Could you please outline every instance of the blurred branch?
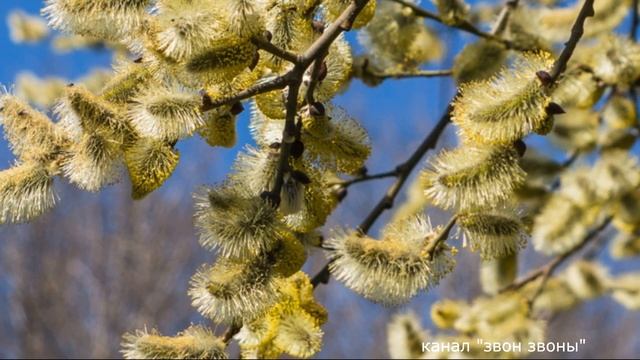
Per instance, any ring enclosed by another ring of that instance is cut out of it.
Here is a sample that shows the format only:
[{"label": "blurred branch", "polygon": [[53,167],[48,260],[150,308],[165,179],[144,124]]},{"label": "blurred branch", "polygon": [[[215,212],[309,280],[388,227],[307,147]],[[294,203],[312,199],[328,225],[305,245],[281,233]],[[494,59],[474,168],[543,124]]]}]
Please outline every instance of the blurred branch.
[{"label": "blurred branch", "polygon": [[516,9],[519,4],[519,0],[508,0],[502,8],[494,26],[491,32],[495,37],[503,33],[509,21],[510,16],[512,12]]},{"label": "blurred branch", "polygon": [[639,23],[639,15],[638,10],[639,0],[632,0],[632,19],[630,31],[629,36],[631,40],[635,42],[637,38],[637,30]]},{"label": "blurred branch", "polygon": [[612,221],[612,217],[608,217],[598,226],[589,232],[580,243],[561,255],[558,256],[546,264],[531,272],[523,278],[504,288],[499,292],[503,292],[517,290],[534,281],[542,277],[542,282],[534,295],[530,300],[531,304],[543,289],[548,279],[558,267],[573,255],[577,253],[598,236]]},{"label": "blurred branch", "polygon": [[[482,38],[495,41],[503,44],[509,49],[522,50],[509,41],[500,37],[493,33],[485,32],[479,29],[473,24],[465,20],[452,24],[447,24],[439,15],[426,10],[415,4],[404,0],[388,0],[412,9],[416,16],[427,18],[448,26],[458,29]],[[505,23],[508,18],[507,13],[505,13],[504,18]]]}]

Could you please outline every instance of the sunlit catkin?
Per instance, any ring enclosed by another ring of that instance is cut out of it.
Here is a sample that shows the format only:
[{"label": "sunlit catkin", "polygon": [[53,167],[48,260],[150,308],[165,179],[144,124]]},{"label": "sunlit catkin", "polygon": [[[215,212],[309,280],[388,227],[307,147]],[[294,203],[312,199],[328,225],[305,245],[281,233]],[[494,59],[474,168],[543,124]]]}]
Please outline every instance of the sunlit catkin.
[{"label": "sunlit catkin", "polygon": [[12,151],[18,159],[25,161],[32,160],[42,161],[51,160],[56,156],[58,156],[61,150],[68,145],[68,140],[62,131],[44,114],[32,108],[23,101],[12,95],[7,94],[0,96],[0,124],[3,128],[5,137]]},{"label": "sunlit catkin", "polygon": [[203,315],[211,318],[218,322],[228,323],[237,318],[251,320],[268,309],[278,299],[277,286],[277,280],[274,276],[267,258],[259,257],[242,261],[238,260],[218,259],[215,265],[202,267],[192,278],[189,294],[192,299],[192,303]]},{"label": "sunlit catkin", "polygon": [[139,200],[161,186],[165,180],[169,178],[178,164],[179,158],[179,153],[169,144],[162,140],[158,140],[149,138],[142,138],[125,151],[125,161],[132,184],[132,197]]},{"label": "sunlit catkin", "polygon": [[170,141],[174,141],[190,135],[199,127],[204,124],[200,110],[201,98],[197,93],[188,92],[175,87],[151,87],[134,98],[128,112],[128,117],[133,127],[143,136]]},{"label": "sunlit catkin", "polygon": [[261,199],[258,194],[249,193],[240,186],[232,187],[223,185],[213,188],[203,188],[195,196],[196,204],[195,223],[200,231],[200,242],[205,248],[218,249],[221,255],[227,257],[249,257],[259,255],[270,249],[281,237],[280,233],[284,230],[276,208]]},{"label": "sunlit catkin", "polygon": [[439,229],[433,229],[429,221],[423,217],[413,217],[387,230],[382,240],[377,240],[361,235],[356,231],[335,231],[331,238],[325,241],[324,245],[329,251],[331,273],[348,287],[368,299],[388,305],[404,303],[419,292],[437,284],[439,280],[452,270],[455,262],[450,256],[450,249],[445,245],[437,246],[431,259],[424,251],[428,244],[436,239]]},{"label": "sunlit catkin", "polygon": [[42,13],[49,19],[49,25],[56,29],[83,35],[113,40],[117,40],[130,34],[140,26],[146,7],[150,4],[150,0],[129,0],[125,1],[103,0],[46,0]]},{"label": "sunlit catkin", "polygon": [[133,333],[128,333],[123,336],[122,349],[122,354],[125,359],[158,359],[162,358],[169,359],[227,359],[226,346],[222,339],[215,336],[211,330],[202,326],[193,325],[173,337],[163,336],[155,330],[150,331],[144,330],[139,330]]},{"label": "sunlit catkin", "polygon": [[521,220],[512,212],[505,210],[496,210],[488,211],[484,210],[479,212],[458,214],[458,223],[462,231],[465,243],[469,245],[472,251],[478,251],[481,257],[486,260],[504,257],[515,253],[526,244],[527,235]]},{"label": "sunlit catkin", "polygon": [[429,334],[424,330],[419,321],[419,316],[413,312],[409,312],[404,314],[395,314],[387,326],[387,341],[389,353],[392,359],[409,359],[418,358],[423,355],[422,344],[430,338]]},{"label": "sunlit catkin", "polygon": [[126,118],[125,114],[119,108],[90,92],[86,87],[79,85],[75,85],[66,87],[64,96],[54,110],[60,118],[60,124],[64,130],[77,139],[81,137],[83,133],[93,134],[99,131],[103,135],[110,141],[122,145],[129,143],[135,136],[134,132]]},{"label": "sunlit catkin", "polygon": [[552,58],[548,53],[527,53],[522,57],[517,59],[512,68],[505,68],[495,76],[485,81],[466,84],[461,87],[460,92],[453,105],[452,120],[459,128],[460,135],[466,140],[486,142],[496,144],[510,143],[519,139],[534,131],[542,131],[549,117],[547,107],[551,101],[548,91],[537,77],[535,72],[551,70]]},{"label": "sunlit catkin", "polygon": [[120,144],[114,142],[99,132],[90,135],[88,134],[82,135],[81,139],[70,146],[62,161],[62,168],[64,176],[81,189],[89,191],[98,191],[103,187],[117,182],[120,178],[122,168]]},{"label": "sunlit catkin", "polygon": [[6,170],[0,171],[0,224],[9,223],[19,223],[28,221],[42,214],[54,206],[57,198],[53,186],[53,176],[49,170],[36,162],[28,162],[21,164],[16,164],[11,168]]},{"label": "sunlit catkin", "polygon": [[438,206],[449,209],[472,209],[482,207],[492,207],[508,199],[516,188],[524,182],[525,174],[519,165],[517,152],[512,147],[494,147],[484,148],[472,146],[466,146],[448,151],[444,151],[431,160],[428,168],[424,170],[421,175],[425,188],[425,195]]}]

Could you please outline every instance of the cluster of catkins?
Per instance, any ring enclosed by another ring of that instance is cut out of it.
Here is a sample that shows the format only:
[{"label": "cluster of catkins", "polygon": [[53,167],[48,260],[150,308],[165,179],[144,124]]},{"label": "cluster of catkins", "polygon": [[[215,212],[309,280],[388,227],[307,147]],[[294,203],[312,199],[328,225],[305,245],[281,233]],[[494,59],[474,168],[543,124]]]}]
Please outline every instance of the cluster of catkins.
[{"label": "cluster of catkins", "polygon": [[[410,188],[408,201],[399,210],[402,218],[430,203],[456,212],[459,226],[467,244],[481,255],[480,283],[486,295],[472,301],[442,300],[432,306],[431,321],[448,334],[433,335],[422,329],[415,314],[398,315],[388,324],[389,350],[393,358],[519,357],[528,355],[524,346],[522,352],[489,354],[476,344],[476,337],[486,341],[522,343],[544,341],[545,322],[538,319],[543,315],[568,310],[585,301],[607,294],[629,310],[640,310],[640,283],[636,272],[613,276],[589,254],[585,260],[576,261],[557,275],[545,280],[538,279],[514,290],[508,289],[518,274],[517,250],[524,244],[527,234],[531,234],[534,249],[544,254],[561,256],[575,249],[611,222],[617,233],[608,247],[614,259],[640,256],[639,198],[640,164],[630,152],[639,134],[636,109],[628,94],[640,77],[640,46],[622,36],[610,34],[629,12],[630,1],[609,0],[595,3],[595,16],[586,21],[584,38],[556,85],[546,83],[551,64],[547,51],[566,37],[581,4],[563,9],[550,9],[520,4],[513,13],[503,36],[519,48],[530,49],[512,62],[511,70],[498,70],[508,59],[508,51],[500,41],[484,39],[466,46],[454,61],[453,75],[461,85],[451,113],[461,139],[460,148],[437,155]],[[570,158],[562,164],[530,149],[523,157],[521,139],[530,132],[549,135],[550,140],[566,151]],[[457,344],[468,342],[471,348],[458,353],[450,351],[423,353],[423,342]]]},{"label": "cluster of catkins", "polygon": [[[465,245],[482,256],[481,282],[486,293],[499,295],[479,298],[471,303],[444,300],[431,309],[435,325],[460,334],[442,340],[481,338],[496,341],[536,341],[544,338],[544,323],[531,317],[531,310],[562,310],[582,300],[608,293],[628,308],[640,308],[640,294],[636,273],[613,277],[596,262],[578,262],[539,287],[534,281],[517,292],[502,292],[517,276],[517,254],[531,232],[535,249],[546,254],[564,254],[583,242],[592,228],[611,221],[620,232],[610,248],[615,257],[636,256],[640,253],[639,207],[640,164],[628,153],[638,134],[635,107],[623,94],[640,79],[640,46],[608,33],[618,25],[628,11],[629,0],[604,0],[596,2],[596,15],[587,21],[585,36],[591,43],[579,47],[566,70],[556,81],[552,52],[557,41],[565,40],[581,6],[552,9],[520,4],[503,27],[494,29],[493,34],[466,46],[454,60],[452,73],[460,88],[449,113],[460,137],[460,146],[434,156],[409,191],[409,197],[375,240],[358,229],[335,229],[324,243],[333,276],[364,297],[385,304],[400,304],[434,285],[454,269],[456,249],[445,243],[452,225],[457,224]],[[236,144],[236,119],[244,105],[227,101],[243,90],[266,83],[294,69],[292,63],[261,48],[266,42],[289,54],[303,54],[352,1],[339,0],[47,0],[43,12],[52,27],[69,34],[54,41],[58,50],[103,44],[134,57],[119,56],[115,73],[103,86],[64,83],[59,79],[42,80],[23,74],[15,92],[0,95],[0,123],[17,161],[12,168],[0,172],[0,223],[26,222],[52,208],[57,200],[53,181],[58,176],[85,190],[98,191],[128,173],[134,198],[140,199],[161,186],[179,164],[178,141],[198,134],[211,146],[232,147]],[[249,127],[257,146],[246,146],[239,154],[231,172],[223,182],[197,191],[195,221],[203,248],[217,251],[215,263],[202,266],[192,278],[189,294],[195,307],[206,317],[235,329],[243,357],[312,356],[320,350],[327,313],[314,299],[311,280],[301,271],[309,245],[319,246],[319,230],[344,195],[339,176],[359,174],[371,151],[367,131],[331,100],[356,76],[372,86],[381,83],[378,73],[414,72],[423,63],[441,58],[444,46],[415,10],[398,2],[369,0],[353,23],[367,54],[355,60],[345,36],[339,35],[323,53],[321,66],[311,66],[304,72],[295,109],[296,138],[282,139],[289,87],[253,95]],[[125,335],[123,354],[128,358],[224,358],[229,337],[221,338],[206,326],[194,325],[173,337],[146,330]],[[525,151],[525,136],[551,133],[553,140],[575,156],[600,151],[596,164],[570,167]],[[418,357],[427,335],[410,315],[391,322],[393,357]],[[461,0],[436,0],[438,16],[444,24],[460,28],[494,19],[495,11],[473,11]],[[41,21],[18,12],[9,19],[14,41],[36,41],[49,35]],[[422,213],[427,202],[455,214],[448,226],[434,226]],[[55,122],[21,98],[43,107],[54,105]],[[284,142],[291,144],[289,158],[280,157]]]}]

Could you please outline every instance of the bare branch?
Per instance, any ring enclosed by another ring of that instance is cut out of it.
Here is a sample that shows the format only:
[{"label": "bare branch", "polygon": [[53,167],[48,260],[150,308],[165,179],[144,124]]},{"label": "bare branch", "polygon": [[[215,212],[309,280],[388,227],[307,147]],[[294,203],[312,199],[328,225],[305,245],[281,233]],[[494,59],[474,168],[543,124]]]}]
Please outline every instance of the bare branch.
[{"label": "bare branch", "polygon": [[608,217],[597,227],[590,231],[580,243],[563,254],[558,256],[545,265],[537,269],[532,271],[522,279],[517,281],[501,290],[501,292],[517,290],[534,281],[542,277],[543,281],[540,287],[543,288],[547,280],[560,265],[573,255],[577,253],[598,236],[611,222],[612,218]]},{"label": "bare branch", "polygon": [[579,41],[584,33],[584,24],[587,18],[592,16],[595,14],[593,6],[594,0],[585,0],[585,1],[581,9],[571,30],[571,34],[569,40],[565,43],[565,47],[556,61],[550,74],[550,84],[554,84],[566,68],[567,64],[571,57]]},{"label": "bare branch", "polygon": [[300,61],[300,56],[280,48],[273,44],[264,37],[253,37],[250,41],[260,49],[280,58],[290,62],[297,65]]}]

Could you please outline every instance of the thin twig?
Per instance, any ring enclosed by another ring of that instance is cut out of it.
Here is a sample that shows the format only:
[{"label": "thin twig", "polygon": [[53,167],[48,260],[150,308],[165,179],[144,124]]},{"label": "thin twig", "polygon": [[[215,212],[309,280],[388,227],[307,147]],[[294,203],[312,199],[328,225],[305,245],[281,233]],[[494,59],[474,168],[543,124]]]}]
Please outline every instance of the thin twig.
[{"label": "thin twig", "polygon": [[373,180],[386,178],[393,177],[397,177],[399,174],[398,168],[390,171],[385,172],[371,175],[366,174],[361,176],[355,177],[351,179],[338,182],[330,183],[327,185],[332,186],[339,186],[343,188],[347,188],[352,185],[358,183]]},{"label": "thin twig", "polygon": [[409,8],[412,9],[416,16],[423,17],[469,33],[482,38],[495,41],[501,43],[510,49],[521,50],[525,50],[517,48],[514,44],[507,40],[499,37],[491,33],[485,32],[479,29],[473,24],[465,20],[452,24],[446,24],[440,16],[436,14],[426,10],[415,4],[404,0],[389,0]]},{"label": "thin twig", "polygon": [[571,57],[579,41],[584,33],[584,24],[587,18],[594,16],[595,12],[593,6],[594,0],[585,0],[585,1],[572,27],[570,37],[557,60],[555,61],[552,71],[551,69],[549,84],[554,84],[566,68],[567,64]]},{"label": "thin twig", "polygon": [[[402,187],[409,177],[411,173],[428,150],[435,148],[440,137],[450,122],[451,105],[449,105],[446,111],[432,130],[409,158],[409,159],[397,167],[398,174],[395,182],[390,186],[385,194],[362,222],[358,228],[361,233],[366,234],[384,211],[391,208]],[[329,262],[312,278],[312,283],[315,287],[321,283],[326,284],[330,277]]]},{"label": "thin twig", "polygon": [[275,56],[288,61],[294,64],[300,63],[300,56],[280,48],[269,41],[265,38],[261,37],[253,37],[250,41],[260,49],[265,51]]},{"label": "thin twig", "polygon": [[501,35],[507,27],[511,13],[516,9],[519,3],[519,0],[507,0],[504,6],[503,6],[491,32],[492,35],[497,36]]},{"label": "thin twig", "polygon": [[430,261],[432,260],[435,253],[439,245],[447,240],[451,231],[453,227],[457,221],[457,215],[454,215],[445,226],[435,239],[431,241],[428,245],[425,250],[426,254],[426,258]]},{"label": "thin twig", "polygon": [[546,264],[537,269],[532,271],[523,278],[502,289],[501,292],[517,290],[534,281],[543,276],[543,282],[540,287],[543,287],[546,280],[560,265],[573,255],[577,253],[600,234],[611,222],[612,218],[608,217],[597,227],[590,231],[580,243],[561,255],[558,256]]},{"label": "thin twig", "polygon": [[226,105],[230,105],[257,95],[276,90],[285,88],[291,82],[289,72],[287,74],[259,83],[245,90],[239,92],[231,96],[213,100],[207,97],[203,97],[203,104],[201,108],[202,111],[206,111]]},{"label": "thin twig", "polygon": [[276,205],[280,203],[280,192],[284,182],[284,175],[288,169],[289,165],[289,157],[292,144],[296,138],[296,119],[298,108],[298,97],[300,88],[304,74],[310,65],[325,54],[333,42],[341,33],[350,29],[356,17],[365,6],[369,0],[353,0],[342,13],[309,47],[300,58],[298,63],[285,76],[289,79],[285,121],[277,169],[274,184],[271,190],[263,194]]}]

